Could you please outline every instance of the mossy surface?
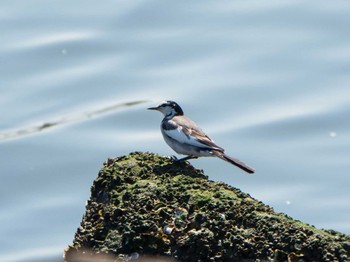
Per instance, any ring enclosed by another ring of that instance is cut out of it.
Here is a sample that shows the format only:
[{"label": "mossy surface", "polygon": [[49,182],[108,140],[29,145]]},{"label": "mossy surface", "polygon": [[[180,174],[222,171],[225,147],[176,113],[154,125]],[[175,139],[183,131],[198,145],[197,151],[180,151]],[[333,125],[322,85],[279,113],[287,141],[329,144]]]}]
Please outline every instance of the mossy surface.
[{"label": "mossy surface", "polygon": [[150,153],[135,153],[106,161],[91,189],[92,195],[86,206],[86,213],[76,234],[73,244],[66,251],[64,260],[69,261],[71,256],[80,252],[87,256],[91,253],[105,253],[114,254],[116,260],[129,260],[133,258],[132,254],[169,256],[180,261],[288,261],[350,261],[350,237],[330,230],[320,230],[275,211],[270,207],[242,192],[221,182],[210,181],[203,171],[195,169],[188,162],[176,163],[171,159]]}]

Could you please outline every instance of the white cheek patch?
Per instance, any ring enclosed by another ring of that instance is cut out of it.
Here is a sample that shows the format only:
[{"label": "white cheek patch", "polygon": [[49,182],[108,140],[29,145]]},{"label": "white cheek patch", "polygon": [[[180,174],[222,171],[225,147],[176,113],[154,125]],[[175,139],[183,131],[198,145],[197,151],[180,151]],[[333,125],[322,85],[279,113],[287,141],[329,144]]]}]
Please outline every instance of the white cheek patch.
[{"label": "white cheek patch", "polygon": [[188,136],[183,132],[181,127],[176,128],[178,129],[166,130],[164,131],[166,135],[179,142],[180,143],[187,144],[204,148],[213,148],[199,142],[195,137],[194,137],[190,135]]}]

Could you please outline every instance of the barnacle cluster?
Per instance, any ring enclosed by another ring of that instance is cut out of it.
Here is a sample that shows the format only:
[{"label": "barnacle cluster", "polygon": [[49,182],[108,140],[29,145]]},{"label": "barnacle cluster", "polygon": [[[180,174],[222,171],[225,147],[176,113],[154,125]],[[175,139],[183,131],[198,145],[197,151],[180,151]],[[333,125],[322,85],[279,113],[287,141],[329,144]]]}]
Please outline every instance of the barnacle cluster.
[{"label": "barnacle cluster", "polygon": [[285,261],[346,261],[350,259],[350,237],[333,231],[318,230],[312,226],[294,220],[284,214],[276,213],[268,206],[237,189],[220,182],[210,181],[201,170],[196,169],[187,162],[175,164],[174,160],[151,153],[134,152],[128,155],[106,161],[91,189],[91,197],[86,206],[86,213],[76,234],[73,244],[66,251],[64,260],[69,261],[72,255],[80,252],[87,256],[97,253],[112,254],[116,261],[125,261],[136,260],[144,255],[159,255],[172,257],[180,261],[238,261],[246,259],[256,261],[262,260]]}]

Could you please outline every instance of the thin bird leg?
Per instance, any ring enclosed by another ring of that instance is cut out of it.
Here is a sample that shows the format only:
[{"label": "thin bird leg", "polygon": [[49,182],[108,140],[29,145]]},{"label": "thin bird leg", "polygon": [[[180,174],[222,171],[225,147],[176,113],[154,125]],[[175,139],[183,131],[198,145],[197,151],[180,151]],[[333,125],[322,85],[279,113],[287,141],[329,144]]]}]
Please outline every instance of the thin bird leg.
[{"label": "thin bird leg", "polygon": [[198,157],[197,156],[193,156],[189,155],[189,156],[179,159],[175,160],[176,163],[185,161],[191,159],[197,159]]}]

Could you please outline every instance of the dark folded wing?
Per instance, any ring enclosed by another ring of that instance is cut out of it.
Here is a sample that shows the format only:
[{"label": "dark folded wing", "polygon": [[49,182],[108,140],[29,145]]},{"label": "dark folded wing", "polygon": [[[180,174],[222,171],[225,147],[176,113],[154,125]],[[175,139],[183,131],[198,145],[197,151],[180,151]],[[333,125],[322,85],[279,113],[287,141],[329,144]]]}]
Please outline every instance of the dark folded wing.
[{"label": "dark folded wing", "polygon": [[188,138],[190,142],[190,140],[195,140],[204,146],[217,150],[222,151],[223,153],[224,149],[215,144],[215,142],[208,136],[207,136],[197,124],[185,116],[176,116],[171,120],[169,121],[173,126],[178,125],[182,130]]}]

